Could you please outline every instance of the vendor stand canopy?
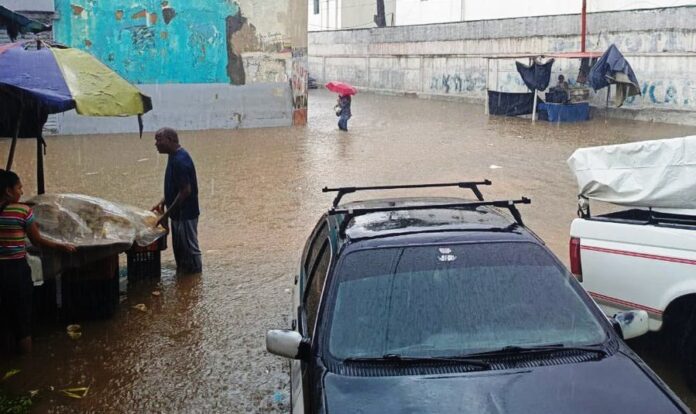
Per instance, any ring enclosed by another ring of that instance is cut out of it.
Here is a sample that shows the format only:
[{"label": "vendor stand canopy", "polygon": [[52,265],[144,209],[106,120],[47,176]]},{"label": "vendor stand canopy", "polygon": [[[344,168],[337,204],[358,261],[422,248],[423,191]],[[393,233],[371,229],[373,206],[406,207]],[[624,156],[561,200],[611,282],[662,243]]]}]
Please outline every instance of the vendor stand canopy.
[{"label": "vendor stand canopy", "polygon": [[690,215],[696,207],[696,136],[577,149],[566,162],[577,179],[580,197],[626,206],[665,209],[672,211],[681,210]]},{"label": "vendor stand canopy", "polygon": [[42,130],[48,115],[75,109],[78,114],[90,116],[127,116],[138,115],[140,132],[142,136],[142,115],[152,109],[151,99],[90,54],[77,49],[36,41],[37,49],[30,48],[33,42],[21,42],[0,46],[0,136],[14,137],[6,169],[11,169],[17,138],[37,138],[37,178],[39,185],[39,194],[43,193],[43,171],[42,148],[44,144]]},{"label": "vendor stand canopy", "polygon": [[[589,52],[570,52],[507,54],[486,56],[488,69],[487,86],[487,100],[486,105],[488,114],[495,115],[517,116],[521,115],[534,114],[537,108],[536,92],[545,90],[549,86],[551,79],[552,66],[556,60],[565,59],[577,59],[582,60],[578,77],[578,83],[583,83],[590,70],[593,61],[602,56],[601,52],[593,51]],[[530,92],[501,92],[490,87],[498,84],[499,71],[495,72],[495,82],[490,77],[490,60],[529,59],[529,66],[517,61],[515,65],[520,77]]]}]

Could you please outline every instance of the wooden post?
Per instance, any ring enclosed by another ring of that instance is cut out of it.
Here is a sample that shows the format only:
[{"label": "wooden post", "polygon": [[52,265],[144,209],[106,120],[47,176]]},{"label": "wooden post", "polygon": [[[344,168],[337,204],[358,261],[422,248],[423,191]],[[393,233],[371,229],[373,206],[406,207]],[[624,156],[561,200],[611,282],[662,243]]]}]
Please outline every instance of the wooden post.
[{"label": "wooden post", "polygon": [[22,118],[23,110],[23,102],[20,98],[20,109],[15,132],[11,145],[6,166],[6,171],[10,171],[12,166],[17,142],[19,136]]},{"label": "wooden post", "polygon": [[37,138],[37,190],[38,194],[44,194],[45,192],[44,178],[43,151],[43,138],[40,132]]}]

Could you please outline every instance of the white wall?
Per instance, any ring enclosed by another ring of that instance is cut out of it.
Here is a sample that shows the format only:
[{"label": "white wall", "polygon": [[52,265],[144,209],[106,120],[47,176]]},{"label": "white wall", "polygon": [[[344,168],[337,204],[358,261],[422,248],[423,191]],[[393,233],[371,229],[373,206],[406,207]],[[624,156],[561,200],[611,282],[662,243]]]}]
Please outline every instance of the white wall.
[{"label": "white wall", "polygon": [[314,14],[314,0],[308,0],[308,31],[335,30],[341,28],[341,6],[342,0],[319,0],[320,11],[319,14]]},{"label": "white wall", "polygon": [[[406,25],[436,23],[462,21],[462,0],[398,0],[396,3],[396,25]],[[476,2],[483,2],[483,0],[477,0]]]},{"label": "white wall", "polygon": [[[366,28],[377,27],[373,19],[377,9],[376,0],[341,0],[341,29],[347,29]],[[385,13],[387,26],[391,26],[395,13],[395,8],[396,0],[384,0],[385,6]]]},{"label": "white wall", "polygon": [[[501,0],[464,0],[464,21],[479,20],[548,15],[571,14],[580,13],[582,8],[582,0],[535,0],[531,1]],[[696,1],[692,0],[587,0],[587,13],[625,10],[644,9],[691,5],[696,5]]]},{"label": "white wall", "polygon": [[[570,14],[577,14],[581,12],[582,0],[384,0],[387,17],[387,25],[391,25],[392,17],[395,25],[410,25],[523,17]],[[313,0],[308,0],[309,14],[309,31],[331,30],[376,27],[372,20],[376,10],[376,0],[320,0],[320,14],[313,14]],[[696,6],[696,0],[587,0],[587,13],[642,9],[650,9],[690,5]],[[24,0],[10,0],[15,2]]]}]

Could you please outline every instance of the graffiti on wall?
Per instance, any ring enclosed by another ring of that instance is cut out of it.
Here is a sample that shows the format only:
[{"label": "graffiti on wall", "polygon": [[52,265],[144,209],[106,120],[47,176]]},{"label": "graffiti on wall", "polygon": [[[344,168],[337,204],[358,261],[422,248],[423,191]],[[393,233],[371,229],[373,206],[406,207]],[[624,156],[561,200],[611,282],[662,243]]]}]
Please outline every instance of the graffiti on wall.
[{"label": "graffiti on wall", "polygon": [[451,93],[463,93],[481,91],[486,91],[486,79],[485,74],[477,72],[463,74],[459,73],[449,74],[445,73],[436,76],[432,76],[430,84],[431,91],[448,94]]},{"label": "graffiti on wall", "polygon": [[55,24],[56,41],[84,49],[97,57],[131,82],[138,83],[202,83],[231,82],[226,70],[227,56],[226,17],[238,15],[242,12],[236,2],[222,0],[213,1],[205,0],[142,0],[134,1],[112,0],[56,0],[56,9],[61,17]]},{"label": "graffiti on wall", "polygon": [[[55,35],[58,42],[83,49],[94,55],[131,82],[144,84],[163,83],[230,83],[236,85],[258,82],[288,82],[287,69],[291,60],[291,45],[286,36],[278,33],[257,33],[257,29],[244,15],[238,1],[228,0],[56,0],[56,8],[61,18],[55,22]],[[277,6],[284,11],[286,6]]]},{"label": "graffiti on wall", "polygon": [[658,81],[646,81],[641,83],[641,90],[642,96],[634,96],[626,99],[625,104],[628,107],[649,107],[669,109],[686,109],[693,110],[696,106],[696,83],[689,80],[685,80],[680,82],[672,81],[656,80]]},{"label": "graffiti on wall", "polygon": [[297,48],[292,51],[292,72],[290,82],[292,92],[293,106],[293,125],[306,125],[307,121],[307,116],[308,80],[309,76],[307,60],[307,48]]}]

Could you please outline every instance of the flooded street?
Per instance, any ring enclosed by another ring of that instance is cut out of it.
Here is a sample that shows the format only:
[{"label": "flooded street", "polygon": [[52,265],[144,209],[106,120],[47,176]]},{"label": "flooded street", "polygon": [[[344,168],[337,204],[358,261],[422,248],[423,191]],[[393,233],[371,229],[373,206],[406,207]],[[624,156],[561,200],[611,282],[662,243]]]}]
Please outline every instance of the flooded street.
[{"label": "flooded street", "polygon": [[[268,328],[289,327],[290,291],[303,244],[321,213],[329,207],[333,196],[321,193],[321,187],[491,179],[494,186],[482,189],[487,199],[529,196],[533,204],[519,208],[527,225],[543,238],[565,263],[568,259],[568,230],[576,211],[576,185],[565,160],[578,147],[696,134],[695,127],[600,119],[578,124],[557,125],[514,118],[487,117],[482,106],[359,93],[353,101],[353,116],[347,133],[338,131],[332,108],[336,96],[320,90],[310,94],[308,127],[298,128],[180,132],[182,144],[192,155],[198,172],[201,212],[199,234],[205,269],[200,277],[175,277],[171,248],[163,253],[163,273],[161,281],[130,285],[114,318],[101,321],[81,321],[83,337],[75,342],[65,334],[65,323],[43,323],[36,328],[33,358],[0,361],[0,374],[14,368],[23,370],[6,383],[13,392],[39,391],[34,412],[282,412],[288,406],[287,360],[265,353],[265,333]],[[156,153],[152,132],[139,139],[137,134],[47,137],[46,191],[82,193],[150,209],[161,197],[166,157]],[[696,407],[696,397],[684,388],[674,362],[665,359],[651,337],[636,343],[641,354],[692,408]],[[18,143],[15,166],[29,197],[35,190],[35,141],[28,140]],[[73,400],[54,390],[90,386],[87,397]],[[460,194],[454,190],[427,190],[423,194]],[[0,153],[7,155],[9,140],[0,142]],[[132,307],[137,304],[146,304],[146,313]],[[137,132],[136,119],[123,119],[131,124]],[[150,293],[160,289],[158,298]]]}]

